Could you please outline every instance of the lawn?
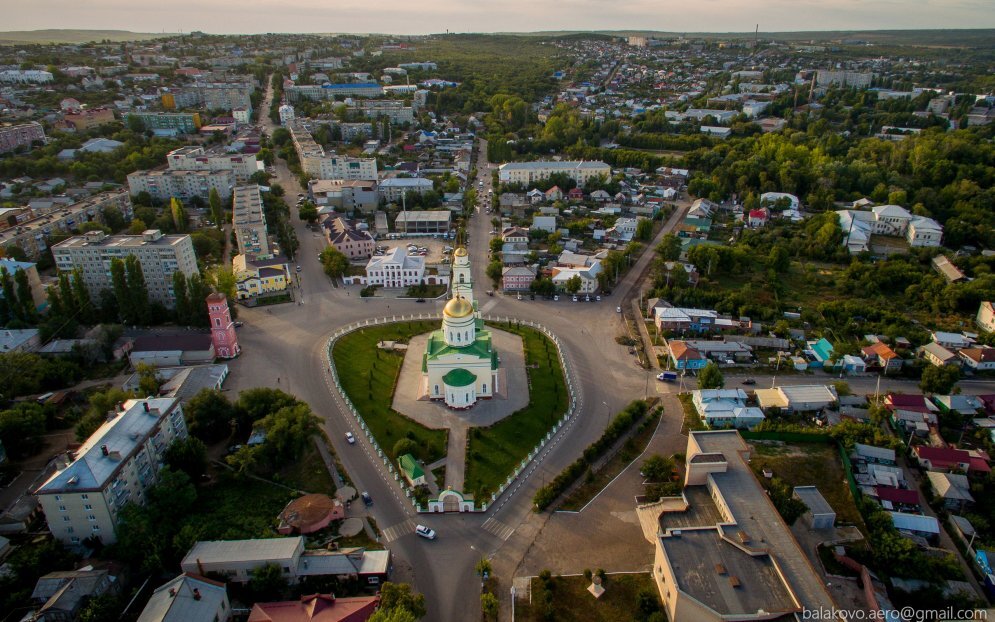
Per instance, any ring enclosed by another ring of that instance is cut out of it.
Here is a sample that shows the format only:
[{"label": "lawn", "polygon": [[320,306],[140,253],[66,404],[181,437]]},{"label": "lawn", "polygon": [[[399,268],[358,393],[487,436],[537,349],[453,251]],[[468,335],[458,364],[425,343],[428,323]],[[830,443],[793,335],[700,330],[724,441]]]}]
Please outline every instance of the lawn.
[{"label": "lawn", "polygon": [[642,454],[657,428],[658,422],[662,413],[658,408],[654,408],[648,413],[647,417],[640,422],[635,434],[627,440],[622,447],[611,459],[598,469],[567,497],[563,501],[557,509],[571,511],[580,510],[597,494],[632,462],[638,455]]},{"label": "lawn", "polygon": [[[552,609],[555,613],[554,619],[558,622],[628,622],[639,619],[639,595],[644,592],[654,597],[658,608],[662,609],[657,588],[650,573],[608,575],[604,584],[605,592],[598,600],[586,590],[591,583],[582,576],[552,577]],[[538,622],[544,620],[540,595],[544,592],[541,579],[532,578],[532,603],[517,601],[515,609],[516,619],[523,622]]]},{"label": "lawn", "polygon": [[184,523],[195,531],[199,540],[222,540],[277,537],[277,517],[289,501],[296,497],[291,491],[275,485],[252,479],[239,479],[223,473],[216,484],[200,488],[194,512],[185,517]]},{"label": "lawn", "polygon": [[753,451],[750,464],[762,484],[768,481],[761,475],[764,468],[772,469],[775,477],[780,479],[790,486],[815,485],[826,500],[835,511],[839,523],[852,524],[865,531],[862,519],[846,482],[845,472],[835,444],[807,443],[777,444],[750,441]]},{"label": "lawn", "polygon": [[684,393],[677,395],[680,401],[684,412],[683,422],[683,429],[690,431],[706,430],[707,426],[702,422],[701,418],[693,404],[691,393]]},{"label": "lawn", "polygon": [[447,431],[431,429],[421,425],[394,410],[391,405],[397,380],[403,360],[403,353],[377,349],[377,343],[381,341],[406,342],[412,337],[438,328],[438,322],[431,321],[386,324],[362,329],[339,338],[333,349],[332,356],[343,389],[360,413],[382,449],[393,459],[393,447],[401,438],[409,438],[419,446],[418,456],[426,465],[446,455]]},{"label": "lawn", "polygon": [[488,428],[474,428],[469,436],[465,478],[465,491],[473,494],[477,500],[487,500],[501,485],[567,410],[569,400],[562,369],[555,344],[539,331],[527,327],[494,324],[493,328],[519,335],[523,338],[529,387],[529,405]]},{"label": "lawn", "polygon": [[337,488],[317,449],[313,444],[309,444],[299,459],[286,465],[274,476],[274,480],[294,488],[311,493],[321,493],[332,496]]}]

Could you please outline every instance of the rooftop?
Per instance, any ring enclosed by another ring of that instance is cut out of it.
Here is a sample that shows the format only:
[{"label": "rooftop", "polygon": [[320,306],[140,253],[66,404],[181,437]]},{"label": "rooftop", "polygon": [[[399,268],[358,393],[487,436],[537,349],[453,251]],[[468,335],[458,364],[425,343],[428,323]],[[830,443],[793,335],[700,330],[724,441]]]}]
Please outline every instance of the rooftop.
[{"label": "rooftop", "polygon": [[226,586],[221,583],[195,575],[184,573],[164,584],[155,590],[136,622],[212,622],[227,599]]},{"label": "rooftop", "polygon": [[214,564],[255,562],[261,560],[292,560],[304,546],[303,537],[292,537],[239,540],[213,541],[198,541],[190,550],[181,562],[181,566],[195,565],[199,562],[207,564]]}]

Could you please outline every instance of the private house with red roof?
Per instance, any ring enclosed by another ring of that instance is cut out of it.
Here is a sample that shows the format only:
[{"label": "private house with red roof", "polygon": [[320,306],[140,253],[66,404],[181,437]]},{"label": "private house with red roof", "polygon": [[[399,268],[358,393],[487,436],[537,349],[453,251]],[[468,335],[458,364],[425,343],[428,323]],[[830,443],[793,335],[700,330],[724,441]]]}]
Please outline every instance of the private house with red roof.
[{"label": "private house with red roof", "polygon": [[704,368],[707,363],[707,358],[700,352],[694,348],[690,347],[686,342],[678,340],[672,340],[668,342],[668,352],[675,369],[682,370],[695,370]]},{"label": "private house with red roof", "polygon": [[885,374],[897,371],[902,368],[903,362],[900,356],[885,343],[878,342],[862,348],[865,362],[869,365],[876,366],[882,368]]},{"label": "private house with red roof", "polygon": [[890,511],[919,511],[921,504],[920,496],[917,490],[896,488],[888,486],[877,485],[874,489],[877,498],[882,507]]},{"label": "private house with red roof", "polygon": [[950,471],[955,470],[963,472],[967,472],[970,466],[970,456],[967,451],[954,448],[940,448],[921,445],[913,446],[913,452],[917,460],[922,467],[930,471]]},{"label": "private house with red roof", "polygon": [[248,622],[364,622],[372,616],[379,604],[379,596],[338,598],[331,594],[304,595],[298,600],[255,604],[248,618]]},{"label": "private house with red roof", "polygon": [[562,200],[564,195],[562,191],[559,187],[554,185],[554,186],[545,192],[545,197],[547,201],[551,201]]},{"label": "private house with red roof", "polygon": [[584,198],[584,194],[582,189],[576,187],[568,191],[567,196],[570,201],[582,201]]},{"label": "private house with red roof", "polygon": [[748,226],[751,228],[757,228],[765,226],[769,219],[769,210],[765,208],[750,210],[748,217]]},{"label": "private house with red roof", "polygon": [[973,370],[983,371],[988,370],[995,370],[995,348],[987,347],[967,348],[958,351],[957,354],[961,360],[963,365]]},{"label": "private house with red roof", "polygon": [[898,394],[890,393],[885,398],[884,404],[889,410],[894,411],[898,410],[925,413],[932,413],[938,409],[933,405],[922,394]]}]

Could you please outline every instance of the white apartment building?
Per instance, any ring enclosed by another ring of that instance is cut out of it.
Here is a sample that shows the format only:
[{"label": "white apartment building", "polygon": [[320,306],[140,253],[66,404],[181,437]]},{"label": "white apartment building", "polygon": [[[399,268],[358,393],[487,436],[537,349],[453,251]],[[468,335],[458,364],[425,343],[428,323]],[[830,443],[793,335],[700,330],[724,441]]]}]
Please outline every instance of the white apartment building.
[{"label": "white apartment building", "polygon": [[19,221],[13,226],[0,232],[0,246],[7,248],[15,246],[21,248],[30,259],[37,259],[47,248],[50,235],[74,231],[82,224],[88,222],[104,222],[103,210],[107,208],[114,208],[120,211],[127,221],[132,217],[132,207],[129,194],[124,189],[98,194],[63,208],[54,208],[43,213],[38,210],[32,210],[34,217],[28,220]]},{"label": "white apartment building", "polygon": [[20,147],[30,147],[34,141],[45,141],[45,135],[43,127],[39,122],[33,121],[27,123],[8,125],[0,125],[0,153],[12,152]]},{"label": "white apartment building", "polygon": [[870,235],[882,235],[905,238],[911,247],[939,247],[942,239],[942,226],[931,218],[914,215],[904,208],[896,205],[881,205],[873,207],[870,211],[860,210],[841,210],[837,211],[841,228],[844,233],[844,243],[851,253],[855,253],[870,250]]},{"label": "white apartment building", "polygon": [[195,146],[186,146],[177,149],[167,154],[167,162],[169,169],[176,170],[199,171],[211,171],[230,170],[233,174],[237,183],[244,183],[248,181],[249,177],[258,171],[256,154],[231,153],[217,150],[207,150],[203,147]]},{"label": "white apartment building", "polygon": [[417,255],[408,255],[405,248],[399,246],[384,255],[371,258],[366,268],[367,284],[393,288],[408,287],[421,284],[425,270],[425,257]]},{"label": "white apartment building", "polygon": [[379,185],[380,196],[389,202],[399,202],[403,196],[406,196],[412,192],[419,194],[424,194],[434,189],[434,185],[432,179],[422,178],[410,178],[396,177],[382,180]]},{"label": "white apartment building", "polygon": [[144,191],[156,199],[166,201],[174,197],[186,201],[196,196],[208,201],[211,190],[216,190],[221,198],[225,200],[231,197],[235,181],[234,173],[230,170],[180,170],[168,169],[153,171],[135,171],[127,176],[130,194],[134,196]]},{"label": "white apartment building", "polygon": [[842,71],[818,70],[816,80],[819,86],[831,85],[861,88],[869,88],[876,74],[869,72]]},{"label": "white apartment building", "polygon": [[260,189],[258,185],[239,186],[234,189],[233,208],[233,226],[235,231],[239,254],[252,258],[268,255],[270,251],[267,234],[268,234]]},{"label": "white apartment building", "polygon": [[295,119],[295,111],[294,107],[288,104],[285,104],[280,106],[278,110],[280,123],[281,125],[286,126],[288,122]]},{"label": "white apartment building", "polygon": [[334,179],[376,181],[378,176],[376,160],[372,158],[349,158],[326,153],[322,147],[314,141],[309,129],[301,119],[293,119],[285,125],[290,132],[303,172],[315,179]]},{"label": "white apartment building", "polygon": [[502,164],[499,169],[499,182],[507,184],[516,184],[529,185],[534,182],[546,179],[556,173],[562,173],[567,175],[576,182],[579,187],[583,187],[588,180],[601,175],[610,178],[611,174],[611,167],[606,163],[599,161],[538,161],[536,162],[519,162]]},{"label": "white apartment building", "polygon": [[188,436],[180,401],[175,398],[152,398],[140,400],[129,400],[76,451],[72,462],[59,469],[35,491],[53,537],[68,545],[77,545],[88,538],[97,536],[105,545],[116,541],[116,526],[120,509],[130,502],[144,505],[146,490],[155,483],[163,464],[165,451],[173,441]]},{"label": "white apartment building", "polygon": [[55,78],[51,72],[40,70],[31,70],[9,69],[0,71],[0,83],[15,83],[20,84],[39,83],[51,83]]},{"label": "white apartment building", "polygon": [[92,231],[82,235],[72,237],[52,247],[52,253],[59,272],[71,272],[78,267],[90,294],[95,300],[103,290],[112,288],[111,262],[114,258],[125,260],[127,256],[134,255],[140,261],[149,299],[159,302],[168,308],[174,307],[173,274],[178,271],[189,277],[199,273],[194,249],[190,235],[164,235],[158,230],[147,230],[140,235],[107,235],[101,231]]}]

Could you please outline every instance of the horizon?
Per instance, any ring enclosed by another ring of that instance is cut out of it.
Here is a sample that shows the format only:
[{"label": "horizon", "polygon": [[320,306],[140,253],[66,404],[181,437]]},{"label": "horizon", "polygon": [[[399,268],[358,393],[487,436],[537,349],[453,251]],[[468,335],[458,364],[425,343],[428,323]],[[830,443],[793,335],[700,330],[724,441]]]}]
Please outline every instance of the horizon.
[{"label": "horizon", "polygon": [[[391,0],[363,4],[346,0],[333,7],[318,0],[293,0],[276,10],[263,0],[217,0],[207,8],[193,0],[178,0],[167,6],[113,0],[92,0],[82,5],[68,0],[39,0],[5,9],[5,31],[62,30],[120,30],[142,34],[177,34],[198,31],[219,35],[290,34],[382,34],[386,35],[471,34],[520,34],[550,32],[584,32],[615,31],[720,34],[753,33],[758,24],[762,33],[898,30],[958,30],[995,28],[995,14],[986,0],[827,0],[819,3],[814,0],[772,0],[759,6],[735,0],[706,0],[691,7],[663,4],[649,0],[633,0],[608,12],[594,0],[510,0],[497,11],[481,5],[461,4],[446,0],[429,0],[416,8]],[[556,23],[556,28],[540,27]]]}]

